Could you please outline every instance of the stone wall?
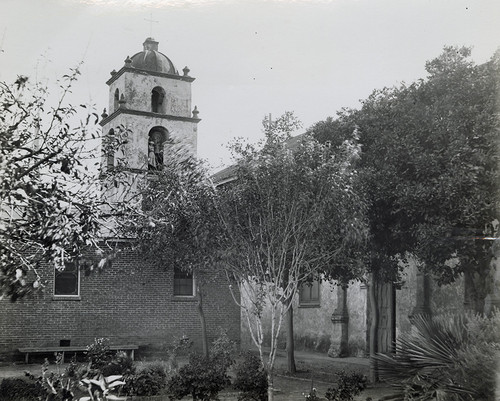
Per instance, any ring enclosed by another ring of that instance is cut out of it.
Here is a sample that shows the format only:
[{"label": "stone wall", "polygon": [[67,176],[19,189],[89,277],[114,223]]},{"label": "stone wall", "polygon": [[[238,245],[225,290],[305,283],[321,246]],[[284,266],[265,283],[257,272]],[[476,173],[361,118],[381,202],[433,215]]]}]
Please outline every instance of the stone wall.
[{"label": "stone wall", "polygon": [[[302,349],[327,353],[334,342],[338,340],[331,318],[333,313],[337,307],[337,297],[338,287],[328,282],[321,282],[320,305],[317,307],[300,307],[298,295],[294,301],[294,336],[296,349]],[[348,290],[347,308],[349,312],[349,355],[364,355],[365,345],[366,319],[366,289],[359,283],[352,283]],[[242,323],[241,335],[242,339],[242,346],[249,348],[254,348],[244,314],[241,319]],[[269,344],[270,320],[269,308],[264,311],[264,323],[265,343]],[[286,348],[285,330],[283,326],[279,343],[280,348]]]},{"label": "stone wall", "polygon": [[[328,282],[321,282],[320,306],[314,306],[300,307],[297,295],[294,304],[294,336],[296,348],[326,353],[339,345],[341,334],[340,322],[334,325],[331,319],[338,306],[338,287]],[[347,290],[348,332],[348,356],[365,356],[367,351],[366,343],[367,335],[367,288],[359,283],[352,283]],[[402,283],[396,291],[396,339],[400,334],[411,331],[411,325],[409,317],[414,311],[417,300],[417,264],[413,261],[404,267]],[[429,280],[430,289],[428,303],[432,314],[455,313],[460,313],[464,311],[464,277],[459,277],[455,283],[438,287],[435,281]],[[254,348],[244,315],[242,315],[242,345],[249,348]],[[264,312],[264,323],[265,343],[269,344],[270,313],[267,308]],[[283,326],[280,337],[279,348],[286,348],[285,330]]]},{"label": "stone wall", "polygon": [[[417,265],[413,260],[404,266],[402,286],[396,292],[396,336],[411,331],[411,326],[409,316],[412,314],[416,304],[417,290]],[[464,280],[462,275],[453,283],[448,285],[438,286],[434,280],[429,280],[430,287],[429,296],[429,304],[430,310],[433,315],[437,315],[447,313],[460,313],[464,312]]]}]

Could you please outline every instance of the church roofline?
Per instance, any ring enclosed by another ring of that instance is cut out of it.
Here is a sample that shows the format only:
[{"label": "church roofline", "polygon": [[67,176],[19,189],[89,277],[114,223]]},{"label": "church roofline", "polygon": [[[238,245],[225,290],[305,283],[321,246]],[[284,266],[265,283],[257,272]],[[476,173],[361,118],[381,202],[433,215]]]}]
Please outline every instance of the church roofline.
[{"label": "church roofline", "polygon": [[99,124],[103,126],[119,115],[122,114],[136,115],[145,116],[170,120],[184,121],[189,122],[197,123],[201,121],[201,119],[197,118],[178,116],[165,114],[161,114],[152,112],[135,110],[123,108],[119,108],[110,115],[102,119]]},{"label": "church roofline", "polygon": [[137,74],[149,75],[168,78],[183,81],[192,82],[196,79],[190,76],[182,75],[171,74],[160,72],[150,71],[136,68],[132,67],[128,67],[124,66],[117,72],[112,73],[112,76],[105,84],[110,85],[122,75],[126,72],[139,73]]}]

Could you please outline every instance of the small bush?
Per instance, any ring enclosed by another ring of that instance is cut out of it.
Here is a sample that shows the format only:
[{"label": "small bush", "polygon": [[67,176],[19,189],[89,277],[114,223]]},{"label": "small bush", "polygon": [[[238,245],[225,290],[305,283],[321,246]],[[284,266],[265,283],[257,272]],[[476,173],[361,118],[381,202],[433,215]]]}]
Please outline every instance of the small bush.
[{"label": "small bush", "polygon": [[227,374],[228,365],[224,366],[223,358],[210,356],[209,358],[200,355],[192,354],[187,365],[180,368],[178,372],[170,381],[168,387],[169,394],[172,399],[181,399],[187,395],[191,395],[194,401],[198,400],[202,401],[216,399],[219,392],[231,383]]},{"label": "small bush", "polygon": [[235,352],[236,348],[234,341],[230,340],[228,336],[226,331],[221,330],[218,337],[214,340],[211,347],[210,352],[211,357],[216,359],[226,370],[235,362],[233,356]]},{"label": "small bush", "polygon": [[34,381],[30,381],[20,378],[4,378],[0,385],[0,401],[16,401],[21,400],[26,401],[37,400],[45,394],[43,387],[39,383]]},{"label": "small bush", "polygon": [[170,345],[165,348],[167,355],[167,361],[168,367],[167,371],[171,374],[177,372],[178,368],[178,361],[177,359],[179,355],[188,355],[193,343],[187,336],[183,335],[180,339],[174,339]]},{"label": "small bush", "polygon": [[110,363],[113,357],[113,354],[109,346],[109,339],[105,338],[96,338],[93,343],[87,346],[85,353],[87,361],[90,363],[90,369],[96,369],[101,370],[102,368]]},{"label": "small bush", "polygon": [[261,364],[259,357],[250,352],[246,352],[243,356],[243,360],[236,365],[236,377],[234,383],[234,387],[240,392],[237,400],[254,401],[267,401],[267,392],[268,386],[267,375]]},{"label": "small bush", "polygon": [[126,395],[145,396],[151,396],[159,394],[167,385],[168,381],[167,367],[165,363],[161,362],[152,362],[150,363],[144,363],[137,365],[134,371],[126,375],[124,379],[126,383],[122,390]]},{"label": "small bush", "polygon": [[124,375],[132,373],[134,370],[134,363],[132,359],[128,356],[126,352],[118,351],[114,356],[110,362],[106,365],[102,367],[102,373],[104,376],[119,375]]},{"label": "small bush", "polygon": [[170,379],[168,386],[169,395],[173,399],[181,399],[187,395],[191,395],[194,401],[199,400],[203,401],[216,399],[219,392],[231,383],[227,373],[228,369],[234,362],[232,355],[234,348],[234,344],[229,338],[226,333],[222,333],[213,343],[208,357],[195,354],[191,354],[188,364],[179,369],[178,373]]},{"label": "small bush", "polygon": [[322,399],[317,395],[317,391],[316,388],[312,387],[308,393],[303,393],[303,395],[306,401],[319,401]]},{"label": "small bush", "polygon": [[328,389],[325,395],[328,401],[350,401],[363,390],[366,388],[367,380],[366,376],[356,372],[350,373],[346,373],[345,371],[341,371],[335,374],[338,376],[338,384],[336,388],[328,388]]}]

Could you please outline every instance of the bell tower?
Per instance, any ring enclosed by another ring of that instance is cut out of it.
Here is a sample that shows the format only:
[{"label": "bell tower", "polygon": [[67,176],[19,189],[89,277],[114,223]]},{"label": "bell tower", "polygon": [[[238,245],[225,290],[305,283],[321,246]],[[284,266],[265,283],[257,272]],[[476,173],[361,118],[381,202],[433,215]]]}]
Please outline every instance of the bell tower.
[{"label": "bell tower", "polygon": [[[128,134],[127,142],[120,150],[122,158],[126,160],[126,170],[133,172],[161,169],[164,161],[166,147],[176,143],[196,155],[197,148],[197,125],[199,121],[197,107],[192,108],[191,93],[191,83],[196,79],[189,75],[190,70],[185,66],[180,75],[171,60],[158,50],[158,42],[148,37],[143,44],[143,50],[126,59],[121,69],[111,71],[111,78],[106,82],[109,87],[109,116],[105,111],[101,124],[104,136],[110,136],[120,127],[127,130]],[[103,169],[116,167],[116,156],[109,153],[103,156]]]}]

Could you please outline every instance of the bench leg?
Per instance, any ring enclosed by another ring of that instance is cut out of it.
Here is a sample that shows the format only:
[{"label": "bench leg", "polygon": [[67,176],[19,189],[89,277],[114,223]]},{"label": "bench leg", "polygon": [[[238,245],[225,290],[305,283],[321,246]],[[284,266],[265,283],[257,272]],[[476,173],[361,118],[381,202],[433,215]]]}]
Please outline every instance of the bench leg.
[{"label": "bench leg", "polygon": [[133,362],[134,360],[134,351],[132,348],[131,353],[131,358]]},{"label": "bench leg", "polygon": [[29,353],[26,353],[25,356],[25,363],[28,364],[29,362]]}]

